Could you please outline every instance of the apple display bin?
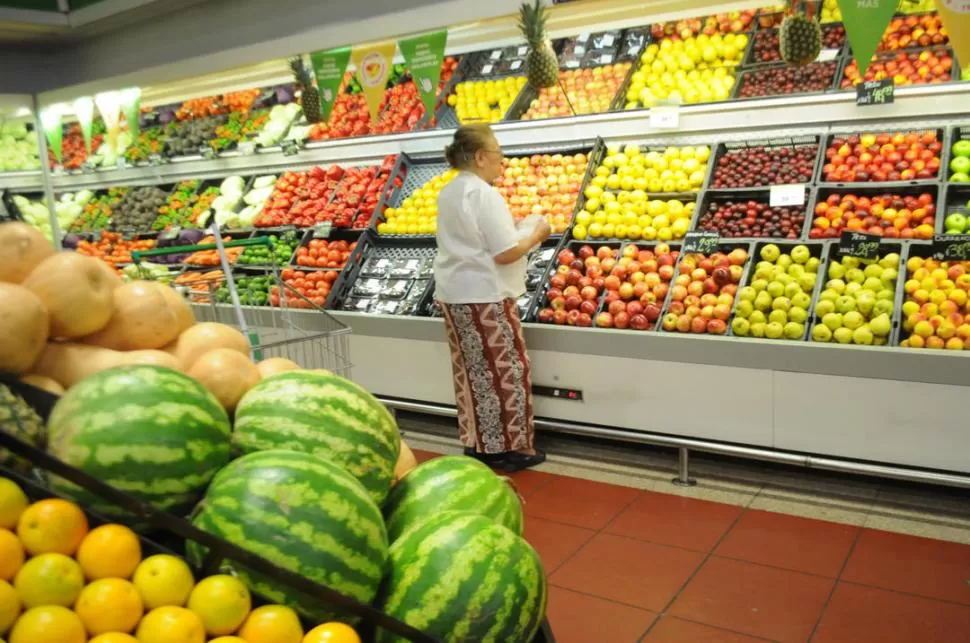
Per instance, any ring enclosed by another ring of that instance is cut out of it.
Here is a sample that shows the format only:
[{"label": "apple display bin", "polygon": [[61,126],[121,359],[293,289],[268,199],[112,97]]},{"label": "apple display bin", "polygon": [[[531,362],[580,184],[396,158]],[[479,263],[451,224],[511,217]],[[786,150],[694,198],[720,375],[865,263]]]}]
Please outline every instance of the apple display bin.
[{"label": "apple display bin", "polygon": [[850,129],[840,126],[837,131],[831,132],[825,137],[822,155],[832,144],[835,139],[846,139],[852,136],[890,134],[888,135],[918,133],[928,130],[935,131],[942,148],[940,154],[941,165],[937,176],[926,179],[921,179],[875,182],[849,182],[827,181],[824,172],[825,159],[816,180],[816,184],[820,187],[828,187],[851,188],[858,186],[876,186],[891,187],[917,185],[938,184],[945,179],[943,161],[945,153],[949,146],[949,133],[946,128],[936,125],[929,127],[920,127],[920,123],[914,123],[910,128],[905,125],[858,127]]},{"label": "apple display bin", "polygon": [[970,183],[949,183],[944,186],[943,192],[944,196],[941,203],[937,208],[936,233],[942,235],[945,231],[945,219],[949,214],[960,213],[970,217]]},{"label": "apple display bin", "polygon": [[941,158],[941,180],[945,182],[949,182],[949,178],[952,173],[949,168],[950,163],[953,158],[952,146],[961,141],[970,141],[970,124],[958,124],[948,129],[948,139],[945,144]]},{"label": "apple display bin", "polygon": [[[442,643],[439,639],[424,633],[368,605],[278,566],[223,539],[196,528],[185,518],[157,509],[127,493],[113,487],[4,431],[0,431],[0,447],[28,461],[34,469],[32,474],[24,474],[0,465],[0,476],[12,479],[24,489],[31,501],[52,497],[71,499],[52,492],[41,482],[43,475],[55,475],[67,480],[131,513],[137,521],[151,526],[147,536],[140,536],[143,551],[149,554],[170,554],[181,556],[187,542],[192,542],[207,548],[208,552],[201,566],[193,570],[197,578],[217,573],[223,561],[233,561],[300,592],[323,606],[339,609],[361,619],[361,636],[364,641],[372,641],[377,626],[415,643]],[[20,381],[16,376],[0,372],[0,382],[22,397],[46,422],[59,397]],[[533,643],[555,643],[548,621],[544,622]],[[94,526],[111,522],[82,506]]]},{"label": "apple display bin", "polygon": [[747,149],[762,147],[771,149],[784,148],[794,149],[814,145],[818,148],[812,173],[808,180],[802,183],[808,185],[813,184],[819,175],[825,156],[820,134],[802,135],[748,140],[724,141],[717,143],[712,154],[709,171],[706,177],[705,188],[722,193],[752,189],[765,188],[770,189],[771,185],[747,186],[734,188],[724,187],[716,187],[712,185],[719,162],[726,154]]},{"label": "apple display bin", "polygon": [[[701,193],[689,228],[690,232],[705,232],[697,226],[712,203],[734,202],[741,201],[754,201],[766,204],[770,204],[771,187],[751,188],[722,190],[718,189],[708,189]],[[805,219],[797,239],[789,239],[785,237],[737,237],[721,236],[722,240],[740,241],[788,241],[807,240],[813,217],[814,188],[804,185],[805,197],[804,206],[793,206],[805,208]]]},{"label": "apple display bin", "polygon": [[[830,196],[835,195],[855,194],[872,198],[887,195],[912,196],[917,197],[925,192],[933,197],[933,203],[936,208],[934,221],[937,231],[941,230],[944,206],[941,198],[943,190],[938,182],[924,182],[914,183],[862,183],[840,184],[836,186],[832,184],[826,184],[817,188],[809,205],[809,213],[814,220],[817,205],[827,200]],[[838,242],[838,237],[823,237],[822,240]],[[914,239],[899,239],[906,243],[913,243],[919,241]]]},{"label": "apple display bin", "polygon": [[813,66],[829,65],[831,69],[831,76],[826,87],[819,90],[800,90],[797,85],[790,93],[781,93],[761,94],[753,96],[742,96],[742,88],[748,82],[751,75],[783,69],[788,66],[784,63],[762,63],[748,67],[739,68],[731,93],[731,100],[753,100],[769,98],[775,96],[811,96],[837,91],[844,65],[844,61],[840,56],[830,61],[809,63]]}]

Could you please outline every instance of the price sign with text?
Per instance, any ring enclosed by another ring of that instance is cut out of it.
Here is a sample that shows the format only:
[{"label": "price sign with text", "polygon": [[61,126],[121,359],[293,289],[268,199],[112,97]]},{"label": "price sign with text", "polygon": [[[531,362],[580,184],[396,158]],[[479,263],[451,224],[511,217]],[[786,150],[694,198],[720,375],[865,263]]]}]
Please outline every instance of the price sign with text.
[{"label": "price sign with text", "polygon": [[878,81],[865,81],[856,86],[857,92],[857,105],[861,106],[882,105],[894,103],[894,82],[893,78],[886,78]]},{"label": "price sign with text", "polygon": [[313,228],[313,239],[325,239],[329,238],[332,228],[332,222],[327,221],[316,224]]},{"label": "price sign with text", "polygon": [[162,155],[157,153],[153,153],[148,156],[148,162],[149,166],[156,167],[161,165],[165,163],[165,159]]},{"label": "price sign with text", "polygon": [[792,185],[771,185],[769,194],[770,207],[790,207],[801,206],[805,204],[806,196],[805,186],[801,184],[796,184]]},{"label": "price sign with text", "polygon": [[177,239],[181,231],[181,227],[175,226],[164,231],[159,235],[159,239],[165,241],[171,241]]},{"label": "price sign with text", "polygon": [[649,112],[649,127],[657,129],[677,129],[679,126],[679,106],[673,105],[658,105],[651,108]]},{"label": "price sign with text", "polygon": [[714,232],[689,232],[684,237],[682,249],[682,253],[693,252],[708,255],[716,251],[720,243],[718,234]]},{"label": "price sign with text", "polygon": [[970,260],[970,235],[959,234],[961,235],[935,235],[933,244],[934,256],[940,260],[956,260],[961,261]]},{"label": "price sign with text", "polygon": [[850,231],[843,231],[840,237],[838,247],[840,253],[845,256],[849,256],[861,258],[870,259],[878,257],[882,237],[879,235]]},{"label": "price sign with text", "polygon": [[301,145],[299,141],[292,139],[288,139],[283,141],[281,145],[283,154],[285,156],[292,156],[298,154],[301,148]]},{"label": "price sign with text", "polygon": [[212,160],[216,158],[217,154],[215,150],[211,146],[207,145],[201,145],[199,151],[200,154],[204,160]]}]

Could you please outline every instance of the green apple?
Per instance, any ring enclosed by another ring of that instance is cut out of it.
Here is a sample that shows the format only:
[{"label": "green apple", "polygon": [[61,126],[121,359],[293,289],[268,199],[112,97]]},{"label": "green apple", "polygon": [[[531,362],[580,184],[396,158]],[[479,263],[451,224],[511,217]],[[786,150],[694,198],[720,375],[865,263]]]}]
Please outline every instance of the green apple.
[{"label": "green apple", "polygon": [[843,326],[851,330],[855,330],[864,324],[865,320],[864,316],[859,311],[849,311],[843,315]]},{"label": "green apple", "polygon": [[879,263],[883,268],[888,269],[898,269],[900,261],[900,256],[896,253],[890,253],[880,258]]},{"label": "green apple", "polygon": [[834,313],[835,309],[834,299],[821,299],[816,303],[815,311],[817,316],[822,317],[830,313]]},{"label": "green apple", "polygon": [[782,254],[782,255],[778,257],[777,261],[775,262],[776,266],[785,270],[791,265],[793,264],[793,260],[791,256],[786,254]]},{"label": "green apple", "polygon": [[837,312],[844,314],[848,312],[855,311],[857,307],[855,299],[852,296],[844,295],[838,298],[835,303]]},{"label": "green apple", "polygon": [[773,298],[776,298],[784,295],[785,290],[785,286],[779,281],[773,281],[769,283],[765,292]]},{"label": "green apple", "polygon": [[811,252],[807,246],[803,245],[798,245],[793,248],[790,254],[792,260],[799,264],[805,264],[811,256]]},{"label": "green apple", "polygon": [[884,269],[877,263],[872,263],[863,268],[863,273],[866,278],[872,277],[877,278],[881,277]]},{"label": "green apple", "polygon": [[742,317],[736,317],[732,322],[732,330],[735,336],[748,336],[750,329],[750,324],[748,320]]},{"label": "green apple", "polygon": [[781,252],[778,246],[774,244],[768,244],[761,248],[759,256],[763,260],[771,263],[775,263],[781,255]]},{"label": "green apple", "polygon": [[737,303],[736,308],[736,313],[742,317],[747,318],[754,312],[754,306],[752,301],[748,300],[742,300]]},{"label": "green apple", "polygon": [[884,288],[882,281],[876,277],[867,277],[863,283],[862,286],[863,289],[874,293],[878,292]]},{"label": "green apple", "polygon": [[791,277],[786,271],[781,271],[775,274],[775,280],[779,282],[784,286],[786,286],[790,283],[794,282],[795,278]]},{"label": "green apple", "polygon": [[835,261],[830,264],[828,271],[828,279],[843,279],[845,274],[845,270],[841,263]]},{"label": "green apple", "polygon": [[[948,233],[955,234],[959,234],[967,228],[967,217],[963,214],[957,212],[947,216],[944,221],[944,226]],[[970,159],[964,159],[969,162],[970,162]]]},{"label": "green apple", "polygon": [[805,328],[803,324],[793,321],[784,324],[783,333],[786,338],[792,340],[801,339],[804,335]]},{"label": "green apple", "polygon": [[888,288],[884,288],[876,294],[876,301],[882,301],[884,300],[892,302],[895,298],[895,294],[894,291]]},{"label": "green apple", "polygon": [[784,333],[784,327],[782,324],[775,322],[771,322],[766,325],[764,333],[766,338],[771,339],[778,339],[782,337]]},{"label": "green apple", "polygon": [[763,325],[767,323],[767,319],[764,313],[760,310],[756,310],[750,314],[748,318],[749,322],[753,325],[759,323]]},{"label": "green apple", "polygon": [[806,262],[805,266],[806,270],[813,273],[817,273],[820,265],[820,259],[817,257],[812,257]]},{"label": "green apple", "polygon": [[756,279],[752,281],[751,288],[755,290],[756,294],[759,292],[764,291],[767,287],[769,282],[765,279]]},{"label": "green apple", "polygon": [[797,282],[793,282],[786,285],[784,289],[784,295],[789,298],[792,298],[799,294],[802,294],[802,289]]},{"label": "green apple", "polygon": [[[955,157],[970,157],[970,140],[959,140],[954,143],[951,149],[952,152]],[[964,70],[965,73],[970,67],[966,67]]]},{"label": "green apple", "polygon": [[953,173],[958,174],[970,174],[970,158],[963,156],[954,156],[950,163],[950,168]]},{"label": "green apple", "polygon": [[747,286],[742,288],[738,293],[738,297],[739,301],[748,301],[753,302],[758,294],[758,290],[751,286]]},{"label": "green apple", "polygon": [[873,332],[866,326],[861,326],[853,330],[852,339],[855,344],[862,345],[871,345],[874,339]]},{"label": "green apple", "polygon": [[808,316],[806,308],[798,306],[793,306],[788,312],[788,321],[795,322],[801,324],[805,322]]},{"label": "green apple", "polygon": [[808,292],[814,290],[817,277],[817,272],[806,272],[799,276],[797,280],[802,290]]},{"label": "green apple", "polygon": [[883,313],[873,318],[869,323],[868,326],[874,336],[879,337],[884,337],[888,336],[891,330],[891,320],[888,314]]},{"label": "green apple", "polygon": [[847,270],[851,269],[856,268],[860,265],[860,259],[856,257],[848,256],[842,258],[842,266]]},{"label": "green apple", "polygon": [[853,331],[845,327],[841,327],[833,331],[833,336],[838,343],[843,344],[847,344],[852,342],[853,336]]},{"label": "green apple", "polygon": [[813,328],[812,335],[813,341],[820,342],[829,342],[832,338],[832,330],[824,324],[818,324]]},{"label": "green apple", "polygon": [[883,288],[887,288],[891,289],[895,287],[895,283],[898,276],[897,268],[885,268],[880,278]]},{"label": "green apple", "polygon": [[843,318],[842,314],[833,312],[825,315],[822,319],[822,323],[831,330],[834,331],[842,327],[843,323]]},{"label": "green apple", "polygon": [[892,316],[894,309],[894,305],[893,301],[885,299],[877,299],[873,308],[873,314],[877,316],[880,315],[885,315]]},{"label": "green apple", "polygon": [[788,317],[787,313],[783,310],[775,309],[770,312],[768,316],[768,321],[771,323],[779,323],[783,325],[788,322]]},{"label": "green apple", "polygon": [[809,294],[804,292],[801,292],[791,298],[792,305],[793,309],[795,307],[802,308],[807,310],[811,304],[811,298]]},{"label": "green apple", "polygon": [[862,289],[862,283],[852,281],[846,284],[845,295],[849,296],[853,295]]},{"label": "green apple", "polygon": [[830,279],[825,285],[825,289],[836,293],[840,295],[845,292],[846,284],[842,279]]},{"label": "green apple", "polygon": [[751,337],[762,338],[765,336],[766,323],[762,322],[755,323],[751,323],[749,331]]},{"label": "green apple", "polygon": [[796,279],[800,278],[805,272],[805,266],[796,263],[788,267],[787,274]]},{"label": "green apple", "polygon": [[834,303],[839,297],[839,293],[834,290],[830,289],[826,289],[821,293],[819,297],[819,301],[829,301]]},{"label": "green apple", "polygon": [[874,292],[864,290],[856,293],[855,297],[858,311],[867,316],[873,309],[876,301]]},{"label": "green apple", "polygon": [[772,309],[777,310],[788,311],[791,307],[791,300],[787,297],[782,296],[774,299],[772,303]]},{"label": "green apple", "polygon": [[770,310],[773,300],[772,296],[767,291],[763,291],[758,293],[754,303],[756,310],[763,311]]},{"label": "green apple", "polygon": [[950,176],[949,181],[953,183],[966,183],[970,182],[970,174],[964,173],[955,173]]},{"label": "green apple", "polygon": [[845,280],[847,283],[852,282],[860,283],[860,284],[864,282],[865,278],[863,271],[857,268],[853,268],[846,271]]}]

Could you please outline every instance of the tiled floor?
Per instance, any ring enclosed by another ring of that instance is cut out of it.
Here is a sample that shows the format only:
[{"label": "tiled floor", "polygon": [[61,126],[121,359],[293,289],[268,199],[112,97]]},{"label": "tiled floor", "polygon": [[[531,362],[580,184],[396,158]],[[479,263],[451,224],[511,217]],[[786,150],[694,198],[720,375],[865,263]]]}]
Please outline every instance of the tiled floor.
[{"label": "tiled floor", "polygon": [[[821,497],[815,510],[786,507],[795,500],[764,485],[748,498],[742,488],[722,484],[704,494],[648,481],[638,484],[615,484],[587,479],[605,476],[586,470],[580,478],[563,474],[569,467],[554,462],[539,471],[529,471],[511,476],[525,502],[526,536],[543,558],[550,584],[549,620],[558,643],[737,643],[761,641],[832,643],[965,643],[970,640],[970,545],[964,544],[970,535],[960,533],[962,523],[943,514],[940,523],[944,540],[895,532],[927,530],[933,521],[906,516],[911,525],[888,531],[867,526],[883,492],[861,489],[843,504]],[[433,452],[417,451],[420,460],[436,456]],[[864,513],[852,512],[855,504],[865,505]],[[699,497],[725,498],[727,502],[714,502]],[[897,527],[888,516],[881,524]],[[829,520],[805,517],[809,513]]]}]

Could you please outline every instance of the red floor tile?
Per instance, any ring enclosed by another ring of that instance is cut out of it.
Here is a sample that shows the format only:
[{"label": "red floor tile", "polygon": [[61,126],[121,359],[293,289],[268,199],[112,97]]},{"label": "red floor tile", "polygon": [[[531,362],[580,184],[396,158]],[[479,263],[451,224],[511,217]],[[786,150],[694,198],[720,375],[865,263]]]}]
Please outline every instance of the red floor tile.
[{"label": "red floor tile", "polygon": [[711,557],[681,593],[669,611],[671,615],[749,635],[771,639],[776,641],[805,643],[812,631],[835,581],[820,577],[738,561]]},{"label": "red floor tile", "polygon": [[758,643],[766,639],[750,637],[746,635],[732,632],[671,617],[662,617],[652,628],[648,636],[643,639],[645,643]]},{"label": "red floor tile", "polygon": [[970,607],[841,582],[834,592],[812,643],[858,643],[864,641],[877,641],[881,643],[965,643],[970,635]]},{"label": "red floor tile", "polygon": [[966,604],[970,605],[970,546],[918,537],[875,530],[864,530],[855,547],[842,576],[842,580]]},{"label": "red floor tile", "polygon": [[652,611],[662,611],[704,559],[702,553],[600,533],[558,569],[551,577],[551,582],[563,587]]},{"label": "red floor tile", "polygon": [[554,474],[544,474],[552,476],[551,480],[529,496],[525,511],[529,515],[585,528],[598,530],[603,528],[639,494],[639,490],[620,486],[588,481]]},{"label": "red floor tile", "polygon": [[654,613],[615,603],[554,586],[550,586],[549,606],[547,613],[550,626],[557,643],[637,643],[656,617]]},{"label": "red floor tile", "polygon": [[859,531],[859,527],[749,509],[740,519],[716,549],[715,555],[737,559],[835,578],[839,575]]},{"label": "red floor tile", "polygon": [[438,457],[443,454],[422,450],[416,449],[411,450],[419,464],[431,459]]},{"label": "red floor tile", "polygon": [[661,544],[672,545],[708,553],[728,530],[742,512],[741,508],[737,506],[699,500],[664,493],[643,492],[631,505],[614,519],[604,530],[608,533],[626,536]]},{"label": "red floor tile", "polygon": [[556,476],[549,474],[536,471],[526,470],[510,474],[500,473],[510,479],[518,492],[523,498],[527,498],[532,495],[535,491],[552,481]]},{"label": "red floor tile", "polygon": [[539,553],[547,575],[551,575],[561,564],[576,552],[598,532],[533,517],[527,517],[525,523],[525,538]]}]

